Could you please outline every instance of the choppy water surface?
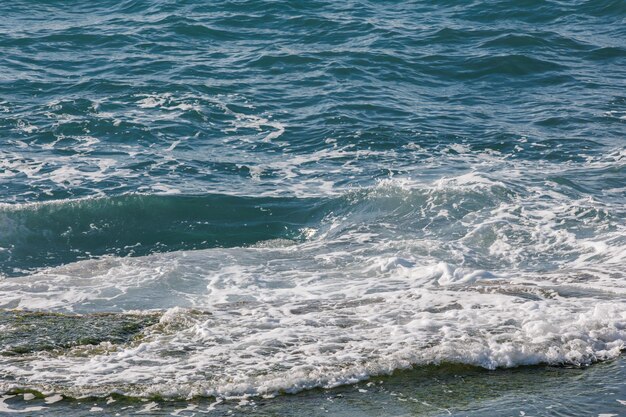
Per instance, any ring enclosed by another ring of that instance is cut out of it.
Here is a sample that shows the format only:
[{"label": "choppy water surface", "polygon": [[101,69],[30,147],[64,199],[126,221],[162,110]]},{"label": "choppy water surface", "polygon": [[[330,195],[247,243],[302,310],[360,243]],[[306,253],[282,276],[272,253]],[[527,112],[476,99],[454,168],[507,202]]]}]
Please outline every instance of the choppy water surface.
[{"label": "choppy water surface", "polygon": [[0,12],[0,413],[137,413],[188,415],[207,413],[289,414],[295,410],[342,415],[418,414],[499,415],[620,414],[626,412],[622,353],[626,340],[626,6],[623,1],[324,2],[243,0],[219,2],[147,0],[96,2],[1,2]]}]

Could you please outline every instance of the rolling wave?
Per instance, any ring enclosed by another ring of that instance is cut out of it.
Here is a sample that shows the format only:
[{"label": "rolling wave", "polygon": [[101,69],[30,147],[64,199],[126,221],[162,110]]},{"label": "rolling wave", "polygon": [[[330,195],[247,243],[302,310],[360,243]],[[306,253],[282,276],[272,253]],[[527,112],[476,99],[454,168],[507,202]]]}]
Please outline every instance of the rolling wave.
[{"label": "rolling wave", "polygon": [[294,200],[274,198],[251,198],[221,195],[185,196],[128,195],[110,198],[90,198],[78,200],[63,200],[44,203],[7,205],[0,206],[0,261],[5,275],[24,274],[26,269],[57,265],[105,255],[138,256],[161,251],[189,250],[216,247],[244,246],[271,239],[300,239],[303,229],[324,215],[321,201]]}]

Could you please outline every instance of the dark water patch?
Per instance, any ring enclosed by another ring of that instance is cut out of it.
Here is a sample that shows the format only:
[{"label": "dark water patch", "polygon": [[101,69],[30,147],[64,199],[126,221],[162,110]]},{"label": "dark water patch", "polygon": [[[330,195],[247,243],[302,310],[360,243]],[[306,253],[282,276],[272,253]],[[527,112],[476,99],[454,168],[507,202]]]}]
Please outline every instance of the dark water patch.
[{"label": "dark water patch", "polygon": [[156,35],[163,32],[163,26],[165,26],[175,34],[196,40],[209,41],[225,41],[246,38],[247,34],[239,32],[224,30],[205,25],[195,20],[185,18],[178,16],[170,16],[151,24]]},{"label": "dark water patch", "polygon": [[593,60],[607,61],[612,60],[623,60],[626,56],[626,48],[618,46],[609,46],[597,48],[588,53],[589,58]]},{"label": "dark water patch", "polygon": [[469,7],[463,8],[459,10],[459,15],[471,20],[485,23],[490,22],[508,23],[511,22],[522,22],[532,24],[547,24],[555,21],[572,12],[572,8],[565,3],[556,1],[538,0],[508,0],[506,1],[480,1],[472,3]]},{"label": "dark water patch", "polygon": [[481,44],[481,47],[493,48],[497,50],[501,49],[518,50],[523,50],[532,53],[552,51],[556,52],[566,50],[572,52],[579,51],[583,52],[591,49],[592,45],[584,43],[574,38],[566,37],[557,33],[544,31],[525,33],[507,33],[492,39],[490,39]]},{"label": "dark water patch", "polygon": [[138,39],[136,36],[116,33],[108,34],[99,32],[98,28],[76,28],[66,29],[58,33],[52,34],[45,32],[38,36],[10,36],[5,42],[6,47],[26,48],[31,51],[38,54],[49,52],[73,51],[78,47],[105,48],[120,48],[133,45]]},{"label": "dark water patch", "polygon": [[586,14],[599,17],[611,17],[617,19],[623,19],[626,14],[626,5],[623,1],[617,0],[601,0],[597,1],[589,0],[588,1],[581,3],[579,7],[576,11],[582,14]]},{"label": "dark water patch", "polygon": [[517,55],[487,56],[468,59],[461,72],[464,77],[471,78],[478,78],[497,75],[520,77],[543,73],[551,71],[558,71],[564,69],[563,65],[524,55]]},{"label": "dark water patch", "polygon": [[470,41],[477,41],[486,38],[490,38],[496,36],[501,33],[499,30],[493,29],[470,29],[466,27],[444,27],[427,36],[425,40],[438,44],[445,44],[456,45],[459,43],[466,43]]}]

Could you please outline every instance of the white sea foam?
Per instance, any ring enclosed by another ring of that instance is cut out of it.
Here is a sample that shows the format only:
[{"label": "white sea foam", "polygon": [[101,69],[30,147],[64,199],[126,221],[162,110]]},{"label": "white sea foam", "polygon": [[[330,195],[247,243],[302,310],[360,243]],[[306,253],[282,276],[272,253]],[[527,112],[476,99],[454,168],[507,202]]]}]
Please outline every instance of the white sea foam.
[{"label": "white sea foam", "polygon": [[[345,197],[352,208],[348,213],[331,215],[302,243],[287,245],[266,244],[245,248],[220,248],[128,258],[107,257],[44,270],[30,276],[0,280],[0,299],[12,307],[76,312],[150,310],[165,310],[158,324],[146,329],[139,341],[98,350],[86,356],[82,347],[58,356],[38,352],[25,361],[0,360],[3,368],[18,381],[2,386],[47,386],[54,380],[54,389],[70,395],[107,395],[112,390],[137,395],[244,397],[296,391],[317,386],[330,387],[420,364],[459,362],[491,368],[541,363],[580,364],[617,357],[626,345],[626,285],[623,278],[624,230],[619,208],[587,199],[576,200],[545,188],[530,189],[524,197],[503,193],[504,183],[476,173],[425,185],[410,181],[385,180],[365,193]],[[386,207],[392,207],[392,217],[405,223],[388,223]],[[429,228],[443,220],[449,229]],[[450,212],[443,219],[438,215],[444,207]]]},{"label": "white sea foam", "polygon": [[[157,293],[154,288],[167,292],[159,299],[150,297],[151,307],[161,307],[173,297],[183,304],[173,282],[187,281],[186,303],[195,309],[174,307],[167,310],[159,324],[147,330],[141,342],[89,357],[69,353],[63,356],[37,355],[27,362],[3,361],[3,368],[31,387],[56,381],[70,387],[67,392],[74,395],[107,394],[108,387],[138,395],[160,394],[177,396],[212,395],[223,397],[270,394],[279,391],[293,391],[316,386],[331,386],[358,381],[371,375],[424,363],[461,362],[492,368],[542,362],[579,364],[615,357],[624,348],[626,311],[625,301],[600,302],[591,295],[572,298],[543,293],[531,284],[520,284],[511,276],[492,283],[493,277],[476,271],[463,274],[447,265],[418,266],[414,261],[370,261],[387,265],[376,273],[370,268],[359,270],[355,260],[340,270],[324,268],[322,264],[307,266],[297,253],[307,248],[217,250],[154,256],[147,259],[108,260],[116,266],[102,266],[99,274],[97,262],[76,264],[72,275],[40,276],[14,281],[11,290],[31,307],[66,309],[105,306],[132,307],[140,288],[144,297]],[[449,287],[449,276],[463,277],[463,288]],[[303,264],[299,270],[290,270],[288,265]],[[213,268],[202,267],[216,257]],[[560,284],[553,283],[552,289],[558,293]],[[197,290],[202,282],[207,286],[203,292]],[[2,283],[3,291],[8,290],[6,281]]]},{"label": "white sea foam", "polygon": [[[432,171],[383,179],[368,187],[338,187],[330,180],[314,176],[318,165],[356,172],[372,161],[384,159],[385,152],[333,149],[257,163],[259,183],[267,174],[279,172],[293,194],[330,196],[335,204],[321,223],[302,230],[302,243],[267,242],[243,248],[220,248],[128,258],[106,257],[42,270],[28,276],[0,279],[0,303],[3,307],[87,313],[164,310],[160,323],[144,330],[138,341],[89,351],[78,347],[60,355],[34,353],[24,362],[0,357],[2,369],[16,380],[3,383],[1,391],[16,386],[41,387],[71,395],[106,395],[113,391],[139,395],[212,395],[220,397],[262,395],[349,383],[394,370],[427,363],[460,362],[491,368],[540,363],[584,364],[618,356],[626,344],[625,209],[618,198],[597,194],[592,198],[559,185],[558,178],[574,168],[547,164],[533,168],[489,154],[456,155],[424,162]],[[604,170],[623,163],[621,150],[585,162],[589,169]],[[470,160],[481,165],[480,169],[460,169],[458,175],[441,178],[437,166]],[[47,169],[45,176],[60,183],[73,180],[61,171]],[[15,159],[1,162],[13,170],[38,169]],[[524,169],[550,172],[550,179],[525,178]],[[168,192],[168,183],[155,182],[153,189]],[[105,164],[92,180],[114,168]],[[232,188],[227,194],[246,193]]]}]

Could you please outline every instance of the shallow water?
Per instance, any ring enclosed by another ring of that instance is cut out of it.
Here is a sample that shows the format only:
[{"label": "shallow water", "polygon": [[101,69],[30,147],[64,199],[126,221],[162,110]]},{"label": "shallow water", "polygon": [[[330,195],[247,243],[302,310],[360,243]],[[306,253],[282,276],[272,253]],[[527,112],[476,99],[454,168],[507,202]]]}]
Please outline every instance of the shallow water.
[{"label": "shallow water", "polygon": [[405,416],[609,416],[620,416],[623,412],[626,395],[624,359],[598,364],[588,368],[573,368],[538,366],[490,371],[480,368],[449,364],[416,368],[412,370],[395,372],[392,376],[374,377],[365,382],[328,389],[312,389],[295,394],[272,397],[227,400],[214,398],[166,399],[156,397],[139,399],[113,395],[103,398],[68,399],[53,395],[46,396],[36,392],[18,392],[0,397],[0,415],[12,415],[25,413],[46,415],[56,413],[69,416],[84,415],[88,411],[90,415],[151,415],[155,416],[174,415],[183,416],[204,415],[299,416],[303,415],[370,416],[390,415]]},{"label": "shallow water", "polygon": [[[190,406],[188,414],[214,407],[213,413],[289,414],[298,411],[364,415],[391,414],[525,415],[619,414],[624,412],[623,359],[626,335],[626,11],[622,1],[323,2],[241,0],[222,2],[149,0],[113,2],[14,2],[0,4],[0,201],[0,386],[5,408],[49,407],[25,412],[85,413],[92,401],[105,412],[132,413],[149,406],[169,413]],[[23,400],[22,392],[63,400],[47,405],[43,399]]]}]

